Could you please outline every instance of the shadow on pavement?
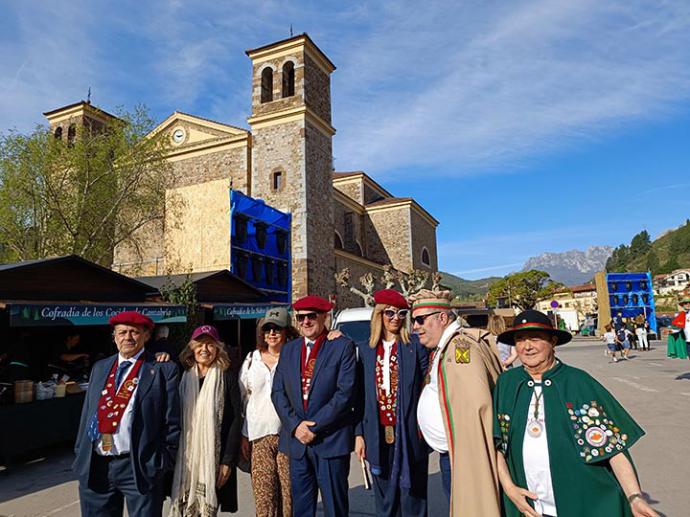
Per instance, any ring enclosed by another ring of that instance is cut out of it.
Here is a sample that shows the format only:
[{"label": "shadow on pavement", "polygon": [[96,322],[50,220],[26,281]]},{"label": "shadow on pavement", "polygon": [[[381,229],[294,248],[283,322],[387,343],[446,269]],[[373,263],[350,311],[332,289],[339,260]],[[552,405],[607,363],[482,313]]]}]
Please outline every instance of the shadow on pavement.
[{"label": "shadow on pavement", "polygon": [[8,501],[58,485],[76,479],[70,467],[74,457],[71,447],[66,446],[58,450],[54,447],[44,450],[38,450],[24,457],[16,458],[11,467],[0,472],[0,503]]}]

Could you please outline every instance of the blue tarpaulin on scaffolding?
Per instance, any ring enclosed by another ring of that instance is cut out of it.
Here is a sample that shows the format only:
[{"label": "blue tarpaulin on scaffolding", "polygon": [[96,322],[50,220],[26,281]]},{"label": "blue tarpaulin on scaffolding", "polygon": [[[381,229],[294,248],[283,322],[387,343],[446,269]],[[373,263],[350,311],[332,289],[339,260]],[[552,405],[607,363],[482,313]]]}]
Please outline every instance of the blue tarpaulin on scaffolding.
[{"label": "blue tarpaulin on scaffolding", "polygon": [[230,196],[231,206],[231,272],[265,293],[270,301],[290,303],[291,281],[291,214],[282,212],[268,205],[262,200],[252,198],[236,190],[231,190]]}]

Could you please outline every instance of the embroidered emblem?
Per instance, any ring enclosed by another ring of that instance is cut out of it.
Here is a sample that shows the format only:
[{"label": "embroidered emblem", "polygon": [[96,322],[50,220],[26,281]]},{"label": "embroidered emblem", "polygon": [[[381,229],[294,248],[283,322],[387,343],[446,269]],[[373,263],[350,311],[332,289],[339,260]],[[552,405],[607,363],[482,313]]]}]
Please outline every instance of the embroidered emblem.
[{"label": "embroidered emblem", "polygon": [[471,359],[470,354],[470,347],[456,344],[455,349],[455,362],[459,364],[469,364]]},{"label": "embroidered emblem", "polygon": [[608,438],[606,432],[599,427],[589,427],[586,432],[585,436],[587,443],[595,447],[600,447],[606,444]]}]

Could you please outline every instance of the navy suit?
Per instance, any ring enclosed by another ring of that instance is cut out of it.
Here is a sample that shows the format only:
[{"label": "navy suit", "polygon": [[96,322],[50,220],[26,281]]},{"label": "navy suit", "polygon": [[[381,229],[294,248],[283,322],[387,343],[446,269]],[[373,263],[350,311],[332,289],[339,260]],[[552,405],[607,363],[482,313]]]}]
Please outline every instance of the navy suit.
[{"label": "navy suit", "polygon": [[[317,487],[321,489],[324,511],[327,516],[348,515],[347,480],[349,469],[349,458],[354,442],[354,423],[353,398],[355,390],[356,368],[354,343],[345,336],[331,341],[326,340],[321,346],[317,356],[306,411],[303,406],[301,379],[301,352],[304,339],[300,338],[284,344],[272,386],[272,401],[282,423],[279,450],[290,457],[293,506],[293,515],[306,516],[316,514]],[[316,440],[305,446],[294,437],[294,430],[304,420],[317,422],[309,429],[316,434]]]},{"label": "navy suit", "polygon": [[[420,344],[417,337],[413,335],[409,344],[398,343],[397,354],[399,380],[397,398],[398,407],[397,416],[402,420],[396,423],[396,443],[391,445],[386,444],[383,430],[379,420],[377,383],[375,374],[377,351],[369,346],[368,342],[357,344],[359,361],[358,370],[360,392],[357,409],[358,421],[354,434],[364,437],[366,457],[372,469],[377,508],[376,515],[385,515],[425,516],[427,512],[427,501],[428,447],[419,434],[417,422],[417,404],[424,385],[424,379],[428,366],[429,357],[428,350]],[[405,458],[409,469],[411,487],[405,490],[399,486],[400,476],[391,476],[393,468],[394,448],[403,445],[401,433],[403,427],[406,435],[405,444],[405,453],[400,453],[399,458]]]},{"label": "navy suit", "polygon": [[173,469],[180,432],[179,419],[178,369],[173,362],[155,363],[155,356],[145,353],[134,398],[131,425],[130,452],[124,458],[99,456],[94,450],[94,445],[87,433],[88,426],[96,411],[106,379],[118,355],[103,359],[94,364],[82,411],[80,425],[75,448],[76,458],[72,466],[80,484],[80,496],[83,516],[108,515],[122,515],[123,496],[127,499],[128,515],[160,515],[163,499],[163,477]]}]

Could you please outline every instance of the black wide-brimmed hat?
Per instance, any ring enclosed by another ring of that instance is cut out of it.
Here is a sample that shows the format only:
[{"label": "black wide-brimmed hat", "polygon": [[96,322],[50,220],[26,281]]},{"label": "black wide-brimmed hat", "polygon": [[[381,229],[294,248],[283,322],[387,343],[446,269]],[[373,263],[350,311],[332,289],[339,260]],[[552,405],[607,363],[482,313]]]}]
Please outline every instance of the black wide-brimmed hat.
[{"label": "black wide-brimmed hat", "polygon": [[556,346],[564,344],[572,340],[572,333],[555,328],[548,316],[539,311],[533,310],[526,310],[516,316],[511,329],[502,333],[497,337],[497,341],[511,346],[515,346],[514,337],[516,332],[530,330],[538,330],[556,336],[558,340]]}]

